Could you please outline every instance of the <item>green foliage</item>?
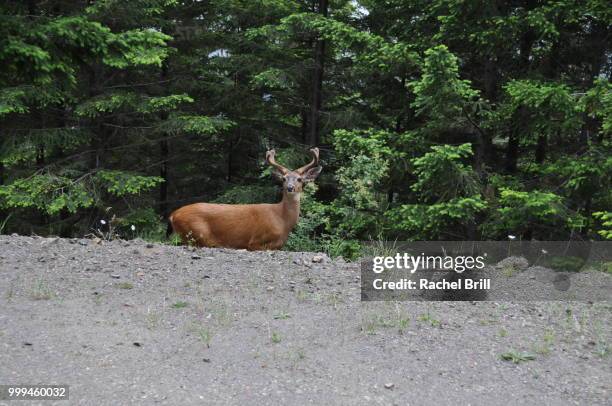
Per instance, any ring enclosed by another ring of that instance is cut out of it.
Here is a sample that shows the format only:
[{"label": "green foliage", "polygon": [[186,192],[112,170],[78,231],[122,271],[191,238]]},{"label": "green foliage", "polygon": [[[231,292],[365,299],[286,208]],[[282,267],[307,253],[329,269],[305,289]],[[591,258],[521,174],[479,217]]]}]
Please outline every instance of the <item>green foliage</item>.
[{"label": "green foliage", "polygon": [[237,204],[272,203],[276,194],[276,188],[272,185],[238,185],[225,190],[220,196],[219,196],[212,201],[216,203]]},{"label": "green foliage", "polygon": [[408,238],[414,240],[422,240],[452,238],[459,238],[464,235],[466,227],[475,222],[477,214],[485,210],[488,206],[479,195],[468,197],[457,197],[445,202],[427,205],[423,204],[413,204],[403,205],[398,208],[390,210],[387,214],[395,230],[407,232]]},{"label": "green foliage", "polygon": [[471,144],[463,144],[458,146],[446,145],[432,147],[431,151],[418,158],[413,159],[414,170],[417,180],[410,188],[419,195],[421,201],[432,201],[447,200],[462,196],[471,196],[479,191],[478,179],[471,167],[462,162],[472,155]]},{"label": "green foliage", "polygon": [[602,78],[598,78],[594,83],[593,87],[587,91],[580,101],[580,109],[592,118],[601,120],[601,126],[603,134],[610,134],[612,131],[612,84],[610,84],[609,80]]},{"label": "green foliage", "polygon": [[424,115],[435,118],[429,125],[438,129],[465,125],[466,115],[466,106],[477,101],[480,93],[472,88],[470,81],[459,79],[458,58],[450,52],[446,46],[440,45],[425,51],[425,59],[422,66],[423,72],[419,80],[408,83],[416,97],[412,105],[415,109],[415,115]]},{"label": "green foliage", "polygon": [[127,239],[137,237],[141,238],[145,240],[158,242],[165,240],[166,224],[154,210],[153,208],[147,207],[145,208],[138,208],[130,211],[121,217],[116,219],[117,226],[115,231],[122,237]]},{"label": "green foliage", "polygon": [[[544,83],[532,80],[512,80],[504,88],[508,96],[508,105],[503,105],[501,111],[515,112],[520,108],[527,109],[528,115],[527,122],[522,123],[527,126],[533,137],[523,137],[522,142],[528,144],[533,144],[535,140],[535,135],[564,135],[573,133],[578,130],[581,123],[579,112],[578,100],[568,86],[562,83]],[[508,119],[512,120],[514,116],[508,115]]]},{"label": "green foliage", "polygon": [[116,196],[124,196],[130,194],[137,194],[154,187],[164,181],[162,178],[150,176],[143,176],[135,175],[122,171],[102,170],[95,175],[96,179],[100,181],[106,190]]},{"label": "green foliage", "polygon": [[547,230],[557,227],[566,227],[566,211],[562,197],[551,192],[546,192],[537,190],[529,191],[517,191],[509,189],[502,189],[495,215],[491,219],[491,224],[487,226],[492,228],[490,232],[499,238],[511,234],[524,234],[529,230],[535,228],[540,231],[546,233]]},{"label": "green foliage", "polygon": [[[421,239],[504,239],[510,233],[521,238],[564,239],[578,232],[583,239],[611,238],[610,213],[612,205],[612,105],[608,35],[611,13],[604,1],[508,3],[501,6],[485,1],[331,1],[325,14],[311,3],[280,0],[181,2],[174,0],[105,0],[93,2],[9,2],[0,8],[0,216],[10,215],[3,232],[31,232],[81,235],[91,232],[91,220],[106,217],[110,206],[117,219],[116,231],[120,236],[162,239],[166,215],[188,201],[214,201],[237,204],[278,201],[266,169],[261,166],[266,148],[275,147],[283,164],[294,169],[306,163],[307,143],[321,146],[324,173],[303,198],[301,220],[287,242],[286,249],[323,251],[353,259],[363,247],[359,241]],[[319,67],[323,70],[320,93],[317,88]]]},{"label": "green foliage", "polygon": [[602,229],[598,231],[599,235],[606,239],[612,239],[612,212],[595,212],[592,216],[601,221]]},{"label": "green foliage", "polygon": [[74,182],[69,178],[50,175],[34,175],[28,178],[18,179],[8,185],[0,185],[0,207],[5,208],[34,208],[49,214],[56,214],[63,210],[73,213],[80,208],[86,208],[92,206],[94,202],[93,198],[82,183]]}]

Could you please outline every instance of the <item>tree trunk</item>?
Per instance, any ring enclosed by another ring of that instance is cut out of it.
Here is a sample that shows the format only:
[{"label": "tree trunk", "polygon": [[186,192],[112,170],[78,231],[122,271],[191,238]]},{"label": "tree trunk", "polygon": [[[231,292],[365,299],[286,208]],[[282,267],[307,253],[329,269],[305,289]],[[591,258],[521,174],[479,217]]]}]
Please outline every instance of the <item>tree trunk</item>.
[{"label": "tree trunk", "polygon": [[547,136],[544,134],[540,134],[538,137],[537,145],[535,153],[535,162],[539,164],[543,163],[545,159],[546,155],[547,143]]},{"label": "tree trunk", "polygon": [[[164,132],[159,143],[160,151],[160,176],[164,181],[160,183],[159,190],[159,214],[165,219],[168,215],[168,185],[169,181],[168,172],[168,165],[169,147],[168,134]],[[161,80],[162,82],[166,80],[168,75],[168,67],[166,62],[162,63],[161,76]],[[160,119],[165,122],[168,118],[168,113],[164,111],[160,113]]]},{"label": "tree trunk", "polygon": [[169,181],[168,174],[168,163],[169,147],[169,143],[164,134],[164,138],[160,142],[160,155],[161,159],[160,170],[160,176],[163,180],[159,188],[159,197],[160,201],[159,208],[161,216],[165,219],[168,215],[168,185]]},{"label": "tree trunk", "polygon": [[[325,41],[322,39],[318,39],[315,44],[314,59],[314,67],[312,91],[312,97],[310,127],[308,142],[309,146],[315,146],[319,144],[320,136],[319,132],[320,122],[320,111],[322,103],[322,87],[324,68]],[[318,13],[326,17],[328,13],[328,0],[319,0]]]},{"label": "tree trunk", "polygon": [[513,118],[512,122],[512,126],[510,130],[509,138],[507,147],[506,152],[506,170],[511,173],[515,172],[517,168],[517,164],[519,152],[519,138],[522,128],[524,116],[524,108],[520,106]]},{"label": "tree trunk", "polygon": [[228,141],[227,162],[227,175],[226,179],[228,183],[232,183],[232,166],[233,146],[233,142],[231,138]]}]

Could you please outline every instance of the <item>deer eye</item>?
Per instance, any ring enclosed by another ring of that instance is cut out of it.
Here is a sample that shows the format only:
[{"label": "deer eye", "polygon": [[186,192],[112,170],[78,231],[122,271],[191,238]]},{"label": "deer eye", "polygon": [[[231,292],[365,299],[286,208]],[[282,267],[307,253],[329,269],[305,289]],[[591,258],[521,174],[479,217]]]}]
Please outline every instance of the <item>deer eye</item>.
[{"label": "deer eye", "polygon": [[303,180],[300,176],[297,180],[298,182],[302,182]]}]

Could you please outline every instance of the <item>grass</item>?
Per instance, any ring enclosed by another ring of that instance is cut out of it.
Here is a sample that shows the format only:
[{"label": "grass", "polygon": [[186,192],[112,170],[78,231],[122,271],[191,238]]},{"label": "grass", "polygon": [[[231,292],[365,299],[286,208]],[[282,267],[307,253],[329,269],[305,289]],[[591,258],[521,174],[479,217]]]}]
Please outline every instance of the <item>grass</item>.
[{"label": "grass", "polygon": [[519,352],[515,350],[511,350],[501,354],[500,358],[505,361],[510,361],[516,364],[520,364],[520,363],[536,359],[536,356],[533,354],[525,352]]},{"label": "grass", "polygon": [[146,325],[149,330],[151,330],[155,328],[160,324],[161,318],[161,314],[157,312],[148,309],[145,319]]},{"label": "grass", "polygon": [[400,317],[398,320],[397,326],[400,333],[400,334],[409,327],[409,319],[407,318]]},{"label": "grass", "polygon": [[282,339],[279,333],[274,331],[271,335],[271,339],[272,343],[278,344],[279,343],[283,340]]},{"label": "grass", "polygon": [[498,331],[498,335],[503,338],[507,336],[508,335],[508,331],[506,329],[502,328]]},{"label": "grass", "polygon": [[424,313],[418,317],[418,320],[422,322],[427,322],[433,327],[438,327],[441,325],[441,321],[437,319],[436,319],[429,313]]},{"label": "grass", "polygon": [[10,302],[13,298],[15,294],[14,288],[15,287],[11,284],[8,289],[5,296],[7,301],[9,301]]},{"label": "grass", "polygon": [[173,304],[172,303],[172,308],[177,309],[179,309],[184,308],[188,306],[188,302],[182,301],[178,301]]},{"label": "grass", "polygon": [[123,282],[116,285],[119,289],[133,289],[134,287],[134,285],[132,283],[128,282]]},{"label": "grass", "polygon": [[534,351],[539,354],[546,355],[550,353],[552,349],[553,345],[555,341],[555,334],[553,330],[547,329],[544,333],[542,338],[542,342],[534,347]]},{"label": "grass", "polygon": [[274,315],[273,314],[273,319],[278,320],[284,320],[290,318],[291,316],[290,314],[283,311],[280,311],[280,312]]},{"label": "grass", "polygon": [[210,344],[212,339],[212,334],[210,330],[205,328],[199,328],[197,332],[200,339],[207,347],[208,348],[210,348]]},{"label": "grass", "polygon": [[48,285],[47,282],[42,279],[38,279],[32,287],[30,294],[31,298],[35,300],[48,300],[52,299],[55,295],[54,294]]},{"label": "grass", "polygon": [[389,328],[394,327],[397,325],[395,320],[390,319],[379,315],[376,316],[367,318],[365,321],[362,321],[362,331],[369,335],[374,335],[379,328]]},{"label": "grass", "polygon": [[3,234],[5,227],[12,215],[12,213],[9,213],[5,219],[0,223],[0,234]]}]

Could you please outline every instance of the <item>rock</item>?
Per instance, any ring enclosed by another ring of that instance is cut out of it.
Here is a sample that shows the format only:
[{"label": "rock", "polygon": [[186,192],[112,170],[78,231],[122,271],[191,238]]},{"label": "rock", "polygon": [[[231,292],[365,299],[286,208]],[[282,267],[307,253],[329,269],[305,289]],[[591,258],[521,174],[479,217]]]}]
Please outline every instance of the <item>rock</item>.
[{"label": "rock", "polygon": [[324,261],[325,257],[322,255],[316,255],[312,257],[312,262],[315,263],[322,263]]},{"label": "rock", "polygon": [[154,244],[150,243],[147,243],[146,246],[146,248],[154,248]]},{"label": "rock", "polygon": [[269,286],[265,289],[268,291],[273,291],[275,288],[273,286]]},{"label": "rock", "polygon": [[79,244],[83,246],[89,245],[87,244],[89,243],[85,240],[79,240]]},{"label": "rock", "polygon": [[385,383],[384,386],[386,389],[390,389],[394,388],[394,383]]},{"label": "rock", "polygon": [[119,279],[120,277],[120,275],[118,274],[111,274],[111,276],[110,274],[111,278]]},{"label": "rock", "polygon": [[202,258],[198,255],[196,254],[195,254],[194,253],[191,257],[191,259],[197,260]]}]

